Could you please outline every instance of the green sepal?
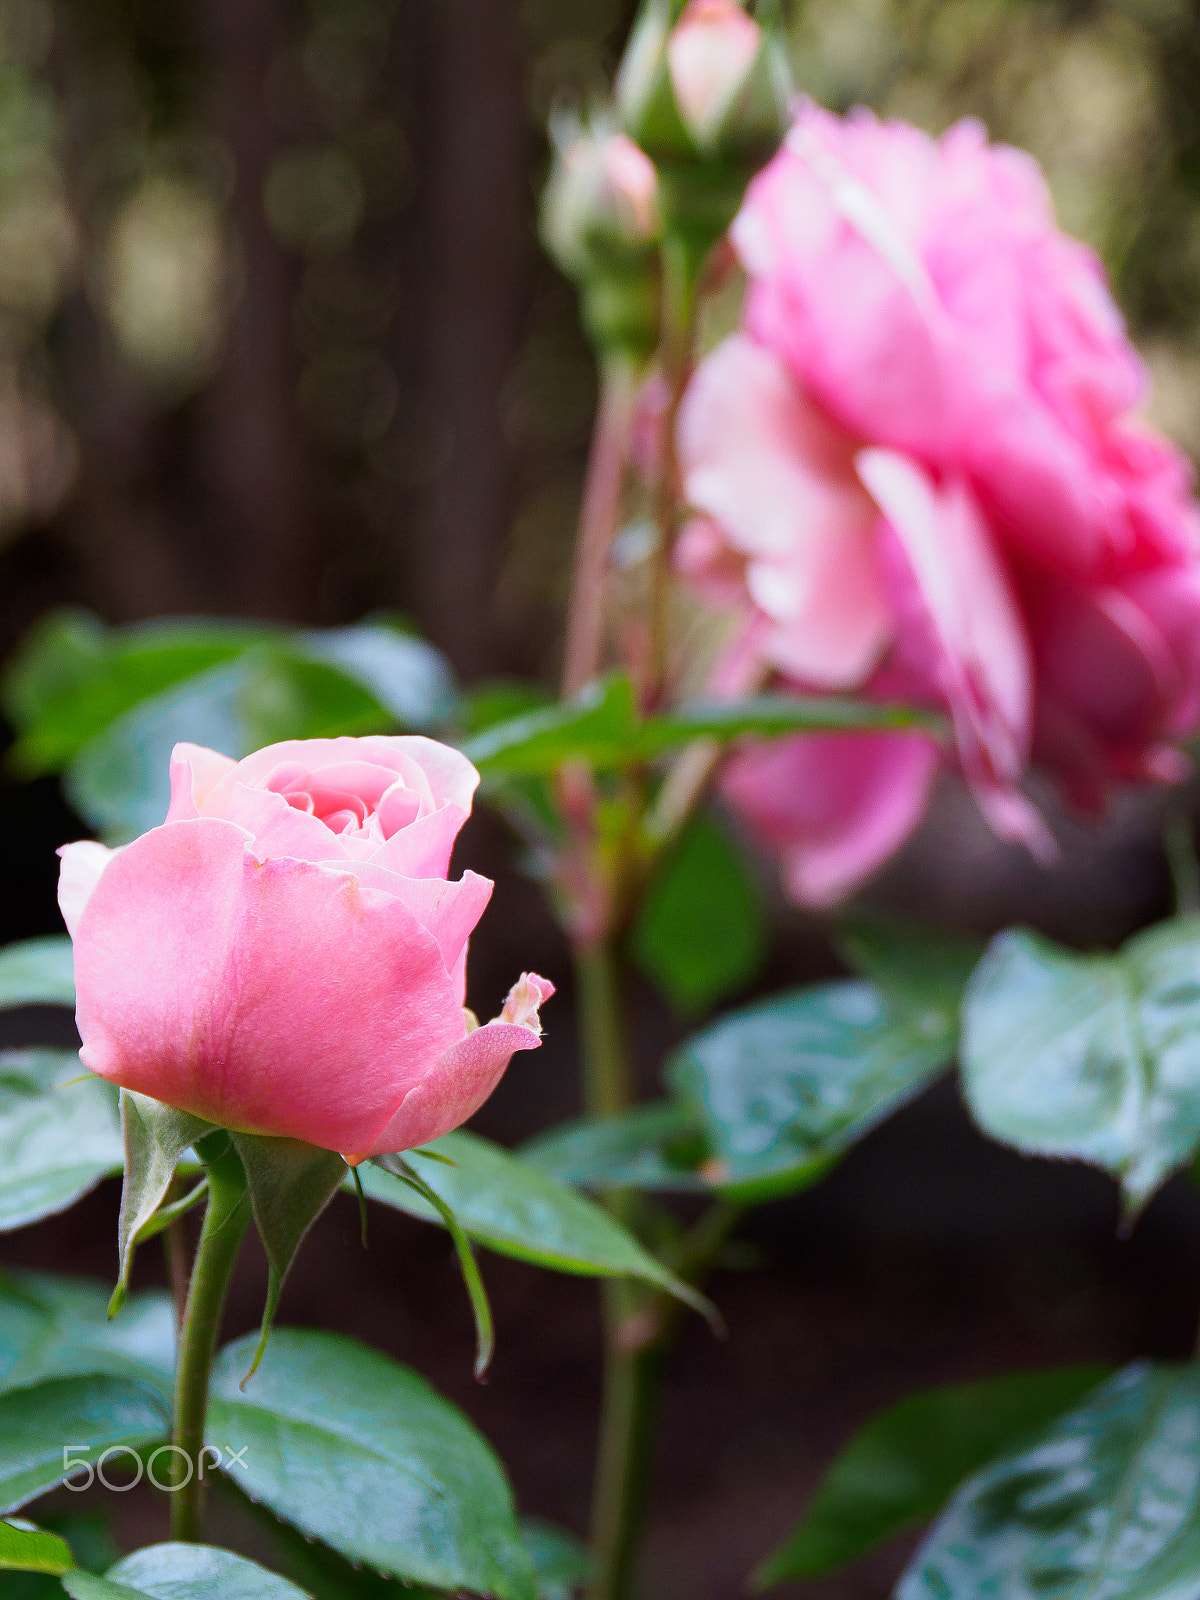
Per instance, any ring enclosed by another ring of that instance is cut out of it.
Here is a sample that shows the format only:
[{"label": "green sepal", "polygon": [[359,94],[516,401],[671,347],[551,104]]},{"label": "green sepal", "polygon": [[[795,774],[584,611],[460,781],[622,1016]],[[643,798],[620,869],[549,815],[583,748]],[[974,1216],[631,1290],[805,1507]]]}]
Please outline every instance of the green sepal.
[{"label": "green sepal", "polygon": [[482,1379],[491,1363],[495,1345],[494,1323],[486,1290],[469,1240],[451,1209],[438,1193],[421,1178],[401,1155],[384,1155],[375,1159],[375,1164],[407,1184],[438,1213],[452,1238],[475,1321],[476,1335],[476,1355],[474,1374],[477,1379]]},{"label": "green sepal", "polygon": [[211,1130],[211,1125],[199,1118],[123,1088],[120,1098],[125,1160],[124,1182],[118,1228],[119,1274],[109,1307],[109,1317],[115,1316],[125,1303],[134,1251],[140,1234],[158,1209],[173,1178],[178,1161],[193,1144]]},{"label": "green sepal", "polygon": [[265,1351],[287,1272],[307,1232],[341,1185],[346,1173],[346,1161],[336,1153],[293,1139],[231,1132],[230,1139],[244,1167],[254,1218],[268,1258],[269,1278],[259,1342],[242,1386],[255,1373]]}]

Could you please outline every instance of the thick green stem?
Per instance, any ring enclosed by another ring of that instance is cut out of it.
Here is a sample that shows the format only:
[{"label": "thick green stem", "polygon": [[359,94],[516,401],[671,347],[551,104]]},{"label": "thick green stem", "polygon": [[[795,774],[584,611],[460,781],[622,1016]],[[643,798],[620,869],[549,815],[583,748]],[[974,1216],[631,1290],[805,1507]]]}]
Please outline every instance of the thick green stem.
[{"label": "thick green stem", "polygon": [[610,940],[578,945],[575,951],[575,969],[579,1014],[579,1028],[583,1067],[583,1092],[586,1109],[590,1116],[613,1116],[628,1108],[637,1097],[626,1043],[619,957]]},{"label": "thick green stem", "polygon": [[176,1375],[173,1431],[175,1482],[171,1508],[171,1536],[174,1541],[199,1542],[202,1536],[203,1472],[203,1447],[211,1368],[224,1304],[234,1264],[251,1215],[243,1168],[225,1135],[208,1135],[201,1145],[206,1147],[210,1140],[224,1142],[226,1147],[220,1155],[201,1148],[202,1157],[208,1157],[209,1198],[194,1263],[182,1328]]}]

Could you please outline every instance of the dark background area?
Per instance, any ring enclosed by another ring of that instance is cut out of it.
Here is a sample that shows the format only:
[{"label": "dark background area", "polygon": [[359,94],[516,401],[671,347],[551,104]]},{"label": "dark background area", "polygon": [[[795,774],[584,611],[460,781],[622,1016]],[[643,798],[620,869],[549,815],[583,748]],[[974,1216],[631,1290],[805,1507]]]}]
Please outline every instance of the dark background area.
[{"label": "dark background area", "polygon": [[[546,114],[556,99],[597,92],[611,75],[632,5],[593,0],[0,0],[0,651],[51,604],[82,603],[112,622],[209,611],[335,625],[385,605],[407,613],[468,681],[503,672],[552,677],[595,380],[569,288],[542,257],[534,233]],[[793,1523],[822,1469],[853,1426],[910,1388],[1040,1363],[1187,1353],[1200,1307],[1200,1197],[1177,1178],[1123,1242],[1112,1184],[1085,1169],[1023,1160],[978,1137],[946,1082],[869,1137],[821,1187],[759,1211],[742,1230],[760,1265],[714,1280],[730,1339],[690,1322],[667,1379],[642,1591],[656,1600],[733,1600],[748,1570]],[[1101,248],[1156,375],[1155,416],[1189,447],[1200,445],[1200,10],[1178,0],[810,0],[790,17],[798,81],[836,106],[863,100],[936,129],[969,112],[1042,157],[1066,224]],[[284,1318],[356,1334],[415,1366],[473,1415],[508,1464],[522,1508],[584,1530],[600,1368],[595,1286],[487,1257],[500,1346],[487,1386],[472,1383],[470,1318],[444,1234],[380,1212],[363,1255],[353,1207],[339,1200],[308,1242],[285,1292]],[[947,783],[922,833],[872,890],[879,903],[984,934],[1019,919],[1079,946],[1110,945],[1169,908],[1169,881],[1159,844],[1164,796],[1129,796],[1098,831],[1058,818],[1066,859],[1050,876],[989,837],[962,795]],[[559,982],[543,1050],[519,1059],[475,1126],[509,1144],[578,1111],[566,952],[499,821],[482,815],[465,831],[455,860],[497,878],[495,905],[474,943],[470,1001],[488,1016],[522,966]],[[5,939],[56,930],[54,847],[81,832],[52,783],[0,781],[0,931]],[[0,1262],[111,1276],[118,1191],[109,1185],[64,1216],[0,1240]],[[778,942],[754,993],[838,971],[821,924],[774,904]],[[813,1589],[828,1600],[884,1595],[908,1547],[895,1546]],[[680,1025],[641,987],[634,997],[646,1091]],[[228,1333],[257,1323],[265,1271],[247,1248]],[[162,1537],[162,1507],[136,1492],[117,1506],[123,1539]],[[67,1038],[66,1018],[26,1012],[5,1021],[5,1043]],[[141,1281],[165,1281],[154,1250],[142,1252]]]}]

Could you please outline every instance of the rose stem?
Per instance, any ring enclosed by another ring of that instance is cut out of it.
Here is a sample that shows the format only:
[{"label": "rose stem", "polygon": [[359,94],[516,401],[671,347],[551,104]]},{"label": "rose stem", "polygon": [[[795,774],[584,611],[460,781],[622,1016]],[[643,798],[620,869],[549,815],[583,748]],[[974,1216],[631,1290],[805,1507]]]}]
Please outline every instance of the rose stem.
[{"label": "rose stem", "polygon": [[251,1215],[244,1170],[226,1135],[214,1132],[199,1142],[197,1150],[207,1167],[209,1187],[205,1215],[193,1267],[182,1328],[175,1387],[172,1442],[178,1448],[174,1457],[176,1484],[171,1503],[171,1536],[174,1541],[200,1542],[202,1531],[203,1480],[200,1453],[203,1447],[210,1375],[222,1312],[234,1264]]},{"label": "rose stem", "polygon": [[599,398],[582,500],[565,637],[562,682],[562,698],[572,697],[596,676],[602,656],[605,576],[609,553],[619,520],[625,466],[637,395],[636,376],[631,362],[618,354],[602,356]]}]

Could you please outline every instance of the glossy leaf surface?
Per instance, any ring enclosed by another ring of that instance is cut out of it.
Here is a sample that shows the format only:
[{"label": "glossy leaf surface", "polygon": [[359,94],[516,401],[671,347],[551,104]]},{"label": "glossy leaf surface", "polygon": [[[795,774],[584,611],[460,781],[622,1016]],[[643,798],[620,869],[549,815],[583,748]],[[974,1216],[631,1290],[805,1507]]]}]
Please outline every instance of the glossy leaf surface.
[{"label": "glossy leaf surface", "polygon": [[74,1557],[65,1540],[54,1534],[23,1521],[0,1520],[0,1570],[31,1572],[58,1575],[67,1571],[74,1566]]},{"label": "glossy leaf surface", "polygon": [[106,1449],[120,1452],[110,1457],[112,1478],[133,1466],[131,1451],[165,1437],[170,1429],[170,1406],[153,1386],[117,1376],[92,1375],[51,1379],[0,1394],[0,1512],[12,1511],[61,1483],[71,1473],[72,1465],[94,1464]]},{"label": "glossy leaf surface", "polygon": [[590,1189],[619,1188],[690,1192],[711,1189],[702,1172],[710,1153],[696,1113],[675,1100],[661,1100],[638,1106],[616,1117],[581,1119],[552,1128],[528,1141],[519,1151],[522,1159],[564,1183]]},{"label": "glossy leaf surface", "polygon": [[245,1470],[235,1467],[238,1487],[299,1528],[347,1557],[409,1581],[496,1595],[502,1600],[532,1600],[532,1573],[516,1524],[510,1490],[495,1455],[464,1417],[412,1371],[353,1341],[323,1332],[278,1328],[244,1394],[239,1386],[253,1355],[255,1338],[240,1340],[220,1353],[214,1375],[207,1437],[216,1445],[246,1445]]},{"label": "glossy leaf surface", "polygon": [[1010,1374],[977,1382],[946,1386],[910,1395],[873,1417],[847,1443],[821,1482],[799,1526],[755,1574],[755,1587],[819,1577],[854,1560],[895,1533],[934,1516],[967,1475],[1059,1418],[1107,1375],[1104,1368],[1088,1366]]},{"label": "glossy leaf surface", "polygon": [[1006,932],[994,941],[969,987],[964,1007],[963,1082],[972,1113],[985,1132],[1027,1153],[1080,1158],[1104,1168],[1120,1178],[1128,1204],[1136,1211],[1173,1170],[1189,1162],[1200,1142],[1200,917],[1164,921],[1129,941],[1117,955],[1079,956],[1027,931]]},{"label": "glossy leaf surface", "polygon": [[1010,1600],[1183,1600],[1200,1592],[1200,1367],[1137,1364],[1116,1375],[1029,1445],[993,1463],[963,1485],[923,1543],[896,1590],[897,1600],[981,1600],[1000,1595]]},{"label": "glossy leaf surface", "polygon": [[0,1053],[0,1231],[12,1230],[67,1208],[104,1178],[121,1170],[123,1158],[116,1091],[100,1079],[85,1074],[76,1052],[31,1050]]},{"label": "glossy leaf surface", "polygon": [[102,1578],[75,1571],[64,1578],[63,1585],[72,1600],[305,1600],[305,1592],[289,1581],[244,1558],[223,1549],[197,1544],[169,1543],[141,1548],[116,1563]]},{"label": "glossy leaf surface", "polygon": [[[450,1158],[454,1165],[424,1160],[415,1151],[409,1158],[424,1179],[454,1212],[465,1234],[497,1251],[553,1269],[593,1276],[629,1276],[639,1278],[695,1303],[695,1296],[606,1212],[524,1160],[471,1133],[460,1130],[434,1142],[429,1148]],[[370,1165],[360,1170],[367,1195],[428,1221],[438,1221],[433,1208],[395,1178]]]},{"label": "glossy leaf surface", "polygon": [[94,1280],[47,1273],[14,1272],[0,1274],[0,1391],[27,1386],[52,1378],[102,1372],[155,1386],[168,1397],[174,1368],[175,1318],[170,1296],[159,1290],[132,1294],[118,1317],[108,1320],[109,1284]]}]

